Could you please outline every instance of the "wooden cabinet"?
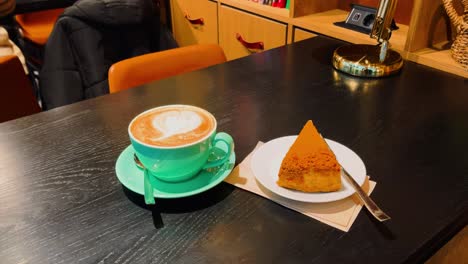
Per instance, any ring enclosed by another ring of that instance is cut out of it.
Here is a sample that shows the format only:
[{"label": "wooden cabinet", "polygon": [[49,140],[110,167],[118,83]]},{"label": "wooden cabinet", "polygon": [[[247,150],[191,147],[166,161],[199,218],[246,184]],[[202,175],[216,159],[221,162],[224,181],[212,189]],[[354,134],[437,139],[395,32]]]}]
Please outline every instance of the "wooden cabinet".
[{"label": "wooden cabinet", "polygon": [[203,43],[218,43],[218,30],[217,7],[217,2],[205,0],[171,0],[171,9],[173,30],[174,36],[180,46],[184,46]]},{"label": "wooden cabinet", "polygon": [[[349,3],[357,3],[377,8],[380,0],[290,0],[290,9],[279,8],[263,5],[258,2],[246,0],[218,0],[214,2],[210,0],[171,0],[173,28],[176,39],[181,46],[198,43],[218,43],[223,47],[228,59],[235,59],[252,53],[235,38],[238,32],[246,42],[264,42],[265,50],[310,37],[310,32],[343,40],[352,43],[377,45],[376,41],[365,34],[334,25],[335,22],[345,21],[349,12]],[[450,41],[455,31],[451,27],[441,0],[399,0],[397,7],[395,17],[399,29],[393,32],[390,41],[391,48],[397,51],[406,59],[468,78],[468,69],[464,68],[452,59],[449,47]],[[203,27],[197,28],[189,24],[185,16],[187,12],[191,18],[203,17],[207,23]]]},{"label": "wooden cabinet", "polygon": [[[392,32],[392,36],[390,40],[391,47],[397,51],[406,59],[458,75],[468,77],[468,69],[464,68],[452,59],[448,46],[442,44],[447,44],[450,39],[449,35],[451,27],[441,0],[408,0],[404,1],[398,1],[395,17],[399,29]],[[376,40],[372,39],[367,35],[347,29],[338,27],[333,24],[335,22],[343,21],[347,18],[348,11],[345,7],[349,4],[350,0],[336,0],[332,1],[324,0],[311,1],[301,0],[291,0],[293,5],[292,11],[290,15],[290,23],[295,26],[307,29],[321,34],[353,43],[376,44]],[[374,7],[378,7],[379,0],[353,0],[352,3],[359,3]]]},{"label": "wooden cabinet", "polygon": [[222,5],[219,10],[219,43],[225,52],[227,59],[230,60],[249,55],[254,52],[258,52],[285,45],[286,43],[286,39],[287,25],[282,23],[278,22],[255,15],[250,14],[227,6]]},{"label": "wooden cabinet", "polygon": [[[324,35],[343,40],[351,43],[368,44],[377,44],[377,40],[369,38],[369,35],[334,25],[333,23],[336,22],[345,21],[349,12],[335,7],[321,12],[311,13],[311,14],[299,17],[293,19],[295,26],[303,28]],[[408,26],[403,24],[398,24],[399,28],[398,30],[392,32],[392,37],[390,42],[393,48],[400,52],[404,51],[406,37],[408,30]]]},{"label": "wooden cabinet", "polygon": [[317,36],[317,34],[312,33],[308,31],[298,28],[294,28],[293,39],[294,43],[295,42],[303,40]]}]

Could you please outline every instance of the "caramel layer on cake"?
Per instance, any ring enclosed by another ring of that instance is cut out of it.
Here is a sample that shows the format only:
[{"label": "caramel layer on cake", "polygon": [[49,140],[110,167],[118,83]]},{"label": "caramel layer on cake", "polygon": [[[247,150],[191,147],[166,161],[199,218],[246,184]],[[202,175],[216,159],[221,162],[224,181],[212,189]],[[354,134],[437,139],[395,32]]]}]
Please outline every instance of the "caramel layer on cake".
[{"label": "caramel layer on cake", "polygon": [[291,146],[282,162],[277,183],[280,186],[287,188],[308,192],[327,192],[336,191],[341,188],[341,183],[340,166],[335,156],[317,130],[310,119],[301,131],[292,146]]}]

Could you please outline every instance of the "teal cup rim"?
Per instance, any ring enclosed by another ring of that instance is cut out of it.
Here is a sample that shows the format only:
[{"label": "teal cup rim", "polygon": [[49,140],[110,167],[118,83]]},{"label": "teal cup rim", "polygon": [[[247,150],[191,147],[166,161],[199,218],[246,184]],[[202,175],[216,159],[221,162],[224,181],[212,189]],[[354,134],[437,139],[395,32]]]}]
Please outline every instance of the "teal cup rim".
[{"label": "teal cup rim", "polygon": [[[131,121],[128,126],[127,131],[131,139],[142,145],[150,148],[159,149],[176,149],[183,148],[195,145],[211,137],[213,133],[217,131],[217,121],[213,114],[203,108],[192,105],[180,104],[172,104],[170,105],[165,105],[151,108],[140,113],[134,117]],[[132,135],[131,131],[131,127],[134,121],[139,117],[149,112],[158,109],[167,108],[171,107],[182,107],[195,108],[201,111],[206,113],[212,120],[214,124],[213,128],[207,133],[207,135],[200,139],[186,144],[174,146],[160,146],[148,144],[141,141]]]}]

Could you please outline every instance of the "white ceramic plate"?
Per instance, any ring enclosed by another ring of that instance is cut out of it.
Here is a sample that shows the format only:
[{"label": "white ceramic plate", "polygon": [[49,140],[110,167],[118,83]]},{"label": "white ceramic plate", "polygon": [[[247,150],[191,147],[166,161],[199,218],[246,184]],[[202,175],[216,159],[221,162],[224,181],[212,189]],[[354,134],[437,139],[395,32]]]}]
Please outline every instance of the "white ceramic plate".
[{"label": "white ceramic plate", "polygon": [[[342,183],[342,187],[339,191],[324,193],[309,193],[292,190],[278,186],[276,182],[278,179],[278,173],[283,159],[290,147],[298,136],[286,136],[269,141],[256,150],[252,156],[251,165],[252,170],[257,180],[266,188],[276,194],[293,200],[316,203],[329,202],[342,199],[352,195],[355,191],[349,183],[344,177],[343,172],[341,172]],[[366,169],[364,164],[358,155],[344,145],[328,139],[325,139],[336,156],[338,161],[352,176],[356,182],[360,185],[364,183],[366,176]]]}]

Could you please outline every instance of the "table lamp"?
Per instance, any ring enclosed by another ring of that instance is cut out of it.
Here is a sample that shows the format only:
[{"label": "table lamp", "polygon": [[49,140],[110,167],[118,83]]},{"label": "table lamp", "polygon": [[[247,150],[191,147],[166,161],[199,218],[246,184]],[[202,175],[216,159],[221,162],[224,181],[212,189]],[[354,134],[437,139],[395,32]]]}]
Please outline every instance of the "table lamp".
[{"label": "table lamp", "polygon": [[389,49],[389,41],[392,32],[391,27],[393,17],[397,4],[397,0],[381,0],[379,6],[370,35],[371,38],[377,39],[379,45],[356,44],[348,45],[337,48],[334,52],[333,57],[333,66],[338,70],[355,76],[366,77],[381,77],[390,75],[398,72],[401,68],[403,64],[403,60],[400,54],[393,50]]}]

